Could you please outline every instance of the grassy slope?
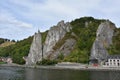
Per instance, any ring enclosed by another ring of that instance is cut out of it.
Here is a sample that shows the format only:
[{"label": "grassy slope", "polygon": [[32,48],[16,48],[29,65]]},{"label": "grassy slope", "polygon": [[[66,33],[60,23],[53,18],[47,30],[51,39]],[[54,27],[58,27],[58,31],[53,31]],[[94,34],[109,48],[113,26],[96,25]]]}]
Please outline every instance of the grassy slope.
[{"label": "grassy slope", "polygon": [[0,43],[0,47],[5,47],[15,44],[15,42],[12,42],[8,41],[6,42],[5,42],[1,44]]}]

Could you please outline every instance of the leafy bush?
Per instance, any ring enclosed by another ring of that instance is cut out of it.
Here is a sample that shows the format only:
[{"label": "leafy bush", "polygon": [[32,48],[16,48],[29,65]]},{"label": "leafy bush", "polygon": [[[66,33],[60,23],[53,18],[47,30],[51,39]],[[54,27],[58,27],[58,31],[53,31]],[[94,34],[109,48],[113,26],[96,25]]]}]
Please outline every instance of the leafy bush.
[{"label": "leafy bush", "polygon": [[0,64],[6,64],[6,62],[1,62],[0,60]]},{"label": "leafy bush", "polygon": [[64,55],[61,53],[60,53],[57,58],[58,61],[60,61],[64,59]]},{"label": "leafy bush", "polygon": [[43,59],[42,61],[38,61],[37,64],[38,65],[52,65],[57,64],[57,61],[55,60]]}]

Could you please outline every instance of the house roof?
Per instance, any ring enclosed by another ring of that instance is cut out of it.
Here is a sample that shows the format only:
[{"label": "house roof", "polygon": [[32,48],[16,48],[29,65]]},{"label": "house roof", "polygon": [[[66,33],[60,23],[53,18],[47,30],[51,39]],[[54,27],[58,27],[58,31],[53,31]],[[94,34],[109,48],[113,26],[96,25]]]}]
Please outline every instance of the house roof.
[{"label": "house roof", "polygon": [[110,55],[106,58],[109,59],[120,59],[120,55]]}]

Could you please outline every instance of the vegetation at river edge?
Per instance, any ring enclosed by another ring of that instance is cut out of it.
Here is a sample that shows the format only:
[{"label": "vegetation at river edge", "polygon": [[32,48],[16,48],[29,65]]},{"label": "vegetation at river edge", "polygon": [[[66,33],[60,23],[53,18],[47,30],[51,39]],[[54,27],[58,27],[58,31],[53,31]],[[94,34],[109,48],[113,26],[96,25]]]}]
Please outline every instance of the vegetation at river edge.
[{"label": "vegetation at river edge", "polygon": [[58,63],[57,60],[55,60],[43,59],[42,61],[38,61],[37,64],[38,65],[53,65]]}]

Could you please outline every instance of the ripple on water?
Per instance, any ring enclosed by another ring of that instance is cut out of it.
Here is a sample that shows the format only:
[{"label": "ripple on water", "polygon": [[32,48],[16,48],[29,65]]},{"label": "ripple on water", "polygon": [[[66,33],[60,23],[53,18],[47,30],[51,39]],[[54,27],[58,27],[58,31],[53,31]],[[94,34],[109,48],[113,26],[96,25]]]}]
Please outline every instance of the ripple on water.
[{"label": "ripple on water", "polygon": [[21,72],[23,71],[22,68],[17,68],[13,67],[15,68],[11,67],[0,67],[0,80],[23,80]]}]

